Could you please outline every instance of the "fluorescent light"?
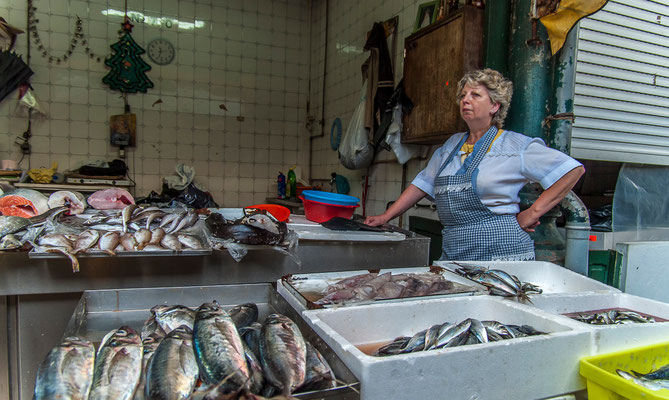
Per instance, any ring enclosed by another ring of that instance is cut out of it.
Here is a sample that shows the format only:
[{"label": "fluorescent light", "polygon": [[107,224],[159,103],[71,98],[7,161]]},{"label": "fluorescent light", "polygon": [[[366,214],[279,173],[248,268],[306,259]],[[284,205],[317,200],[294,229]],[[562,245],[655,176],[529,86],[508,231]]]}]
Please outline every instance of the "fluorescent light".
[{"label": "fluorescent light", "polygon": [[[205,26],[205,22],[197,19],[192,22],[181,21],[175,18],[155,16],[146,15],[138,11],[128,11],[128,15],[132,23],[133,22],[138,22],[154,26],[162,26],[168,28],[176,27],[178,29],[189,30],[193,30],[196,28],[202,28]],[[111,15],[116,16],[125,16],[125,12],[120,10],[109,9],[102,11],[102,14],[107,16]]]}]

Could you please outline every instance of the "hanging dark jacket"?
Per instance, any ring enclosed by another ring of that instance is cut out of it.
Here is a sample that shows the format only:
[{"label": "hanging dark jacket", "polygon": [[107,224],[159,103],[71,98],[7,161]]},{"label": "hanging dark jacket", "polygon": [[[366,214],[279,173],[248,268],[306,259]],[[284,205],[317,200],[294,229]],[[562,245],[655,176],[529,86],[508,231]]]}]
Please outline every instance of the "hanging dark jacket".
[{"label": "hanging dark jacket", "polygon": [[393,92],[394,84],[394,78],[391,60],[387,44],[385,30],[382,23],[374,23],[373,27],[364,46],[364,50],[370,51],[370,55],[362,66],[363,80],[368,79],[367,100],[365,112],[365,127],[370,130],[370,138],[374,138],[374,133],[378,127],[382,115],[386,107],[387,103]]}]

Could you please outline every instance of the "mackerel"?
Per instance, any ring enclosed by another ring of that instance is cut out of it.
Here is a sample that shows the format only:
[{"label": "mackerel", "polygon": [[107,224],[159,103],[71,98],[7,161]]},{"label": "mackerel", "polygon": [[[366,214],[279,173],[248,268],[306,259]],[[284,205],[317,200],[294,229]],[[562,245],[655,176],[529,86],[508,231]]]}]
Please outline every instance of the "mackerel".
[{"label": "mackerel", "polygon": [[92,388],[88,400],[132,400],[140,379],[142,366],[142,344],[139,334],[127,325],[110,332],[104,337],[96,356]]},{"label": "mackerel", "polygon": [[160,343],[148,363],[146,373],[145,396],[147,400],[157,399],[166,399],[185,400],[190,398],[198,377],[198,367],[193,350],[193,334],[190,328],[184,326],[180,326],[168,334]]},{"label": "mackerel", "polygon": [[288,396],[303,383],[306,375],[306,344],[298,327],[290,318],[279,314],[270,314],[264,321],[259,345],[260,359],[266,379],[274,386],[280,389],[284,396]]},{"label": "mackerel", "polygon": [[33,399],[38,400],[64,399],[79,400],[84,400],[88,398],[92,382],[95,351],[93,344],[87,340],[76,337],[67,337],[63,342],[52,349],[40,365],[37,374]]}]

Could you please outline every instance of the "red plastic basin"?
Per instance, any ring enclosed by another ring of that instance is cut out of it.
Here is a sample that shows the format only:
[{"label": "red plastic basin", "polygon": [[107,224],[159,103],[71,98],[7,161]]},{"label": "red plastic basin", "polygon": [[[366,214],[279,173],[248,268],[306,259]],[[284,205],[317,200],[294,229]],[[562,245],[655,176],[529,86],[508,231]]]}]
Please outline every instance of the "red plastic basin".
[{"label": "red plastic basin", "polygon": [[305,199],[304,196],[299,196],[303,203],[306,219],[315,222],[319,223],[327,221],[334,217],[351,218],[355,210],[360,205],[354,205],[348,206],[329,204]]},{"label": "red plastic basin", "polygon": [[278,221],[283,222],[287,221],[290,215],[290,210],[286,207],[280,205],[270,204],[257,204],[259,205],[254,205],[246,208],[256,208],[264,210],[268,212],[274,216]]}]

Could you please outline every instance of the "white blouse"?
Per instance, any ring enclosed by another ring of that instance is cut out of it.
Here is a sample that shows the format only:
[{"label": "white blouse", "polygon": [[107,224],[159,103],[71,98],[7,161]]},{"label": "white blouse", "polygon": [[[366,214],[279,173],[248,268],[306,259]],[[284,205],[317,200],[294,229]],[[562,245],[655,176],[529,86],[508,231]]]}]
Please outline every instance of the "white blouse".
[{"label": "white blouse", "polygon": [[[547,147],[541,139],[533,138],[511,131],[505,131],[494,142],[480,164],[478,174],[474,183],[474,189],[484,205],[497,214],[517,214],[519,210],[519,192],[527,182],[538,182],[546,190],[567,173],[582,164],[560,151]],[[427,194],[430,199],[434,201],[434,180],[439,169],[451,152],[460,142],[465,132],[452,135],[440,148],[435,151],[426,168],[415,177],[412,183]],[[462,166],[461,156],[463,151],[459,150],[439,176],[455,175]]]}]

